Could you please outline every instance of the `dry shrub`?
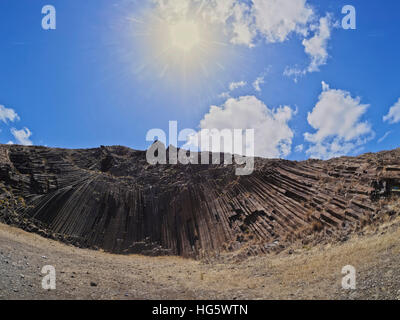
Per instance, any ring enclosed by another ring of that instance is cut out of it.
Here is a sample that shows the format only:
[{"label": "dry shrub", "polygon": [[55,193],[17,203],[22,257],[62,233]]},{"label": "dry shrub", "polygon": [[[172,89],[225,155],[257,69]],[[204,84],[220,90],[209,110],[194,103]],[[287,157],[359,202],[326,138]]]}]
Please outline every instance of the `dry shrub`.
[{"label": "dry shrub", "polygon": [[312,230],[315,232],[321,232],[323,229],[323,224],[319,221],[313,221],[311,225]]}]

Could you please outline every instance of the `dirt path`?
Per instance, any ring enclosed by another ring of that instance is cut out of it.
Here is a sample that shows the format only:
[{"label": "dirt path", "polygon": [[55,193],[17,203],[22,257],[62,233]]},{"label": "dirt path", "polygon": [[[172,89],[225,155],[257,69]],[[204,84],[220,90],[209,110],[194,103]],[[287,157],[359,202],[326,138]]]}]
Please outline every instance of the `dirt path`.
[{"label": "dirt path", "polygon": [[[70,247],[11,227],[0,224],[0,299],[400,299],[400,220],[382,226],[377,230],[368,230],[364,236],[356,236],[343,244],[322,246],[314,248],[295,248],[292,254],[287,253],[251,258],[242,262],[235,262],[232,256],[227,255],[212,263],[201,262],[172,257],[155,258],[139,256],[121,256]],[[341,270],[344,265],[353,265],[357,271],[357,290],[346,291],[341,288]],[[57,289],[52,291],[42,290],[41,283],[43,276],[40,271],[44,265],[53,265],[56,269]]]}]

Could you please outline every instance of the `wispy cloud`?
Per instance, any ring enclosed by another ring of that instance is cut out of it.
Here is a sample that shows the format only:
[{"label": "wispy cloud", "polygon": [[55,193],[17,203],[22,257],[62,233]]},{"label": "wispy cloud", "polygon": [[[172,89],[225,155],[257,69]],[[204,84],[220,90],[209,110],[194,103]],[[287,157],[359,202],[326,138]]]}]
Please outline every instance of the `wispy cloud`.
[{"label": "wispy cloud", "polygon": [[4,107],[3,105],[0,105],[0,120],[6,123],[9,121],[13,122],[16,121],[20,120],[19,116],[18,115],[13,109]]},{"label": "wispy cloud", "polygon": [[236,82],[231,82],[229,85],[229,91],[224,92],[218,95],[219,98],[227,99],[231,97],[230,93],[234,91],[247,85],[247,82],[243,81],[240,81]]},{"label": "wispy cloud", "polygon": [[389,122],[391,124],[395,124],[400,122],[400,97],[399,99],[390,109],[388,114],[383,117],[383,121],[385,122]]},{"label": "wispy cloud", "polygon": [[384,136],[381,137],[378,141],[378,143],[380,143],[384,141],[392,132],[393,131],[389,131],[385,133]]},{"label": "wispy cloud", "polygon": [[265,77],[266,76],[262,75],[258,77],[257,77],[255,81],[254,81],[252,85],[253,85],[254,90],[258,92],[261,92],[261,88],[260,86],[265,83]]},{"label": "wispy cloud", "polygon": [[240,81],[238,82],[234,82],[230,83],[229,88],[230,91],[233,91],[239,88],[243,87],[248,84],[244,81]]},{"label": "wispy cloud", "polygon": [[307,25],[313,17],[314,13],[313,9],[308,5],[306,0],[283,0],[279,1],[273,0],[253,0],[253,5],[252,12],[254,17],[257,30],[268,42],[282,42],[286,41],[291,33],[296,33],[303,36],[307,34]]},{"label": "wispy cloud", "polygon": [[312,21],[315,20],[316,13],[306,0],[255,0],[251,1],[233,0],[172,0],[168,1],[162,0],[152,0],[160,14],[166,20],[171,21],[180,17],[186,17],[194,8],[201,17],[209,23],[223,24],[232,44],[245,45],[249,47],[253,47],[257,37],[263,39],[269,43],[283,42],[289,39],[289,36],[293,33],[297,34],[305,38],[312,27]]},{"label": "wispy cloud", "polygon": [[30,139],[31,135],[32,137],[32,132],[27,128],[25,127],[24,129],[18,130],[14,128],[11,129],[11,132],[17,142],[17,144],[28,146],[33,145],[32,141]]},{"label": "wispy cloud", "polygon": [[302,153],[304,149],[304,145],[302,144],[298,145],[295,147],[295,152],[300,153],[301,151]]},{"label": "wispy cloud", "polygon": [[[308,66],[304,68],[287,67],[284,74],[296,79],[308,73],[319,71],[320,67],[328,62],[328,42],[331,36],[331,31],[334,26],[329,12],[321,17],[306,0],[254,0],[250,1],[232,0],[153,0],[160,16],[167,21],[175,21],[180,18],[185,18],[193,12],[203,19],[202,23],[218,25],[222,26],[229,42],[235,45],[240,45],[252,48],[262,41],[266,43],[281,43],[289,40],[293,34],[301,40],[305,52],[311,60]],[[254,86],[258,92],[259,86]]]},{"label": "wispy cloud", "polygon": [[328,46],[328,42],[331,36],[331,29],[333,26],[330,15],[325,16],[327,17],[320,18],[319,25],[313,25],[310,29],[314,31],[314,36],[308,39],[304,39],[302,43],[304,47],[306,54],[310,57],[311,61],[307,68],[302,69],[287,67],[284,72],[284,75],[291,77],[297,82],[298,78],[307,74],[308,73],[316,72],[320,71],[320,67],[326,64],[329,56],[327,48]]},{"label": "wispy cloud", "polygon": [[331,36],[331,25],[332,25],[330,16],[322,17],[319,22],[319,26],[313,26],[317,30],[315,34],[312,38],[303,40],[303,44],[305,51],[311,58],[311,62],[307,69],[307,72],[314,72],[319,71],[319,67],[326,64],[328,58],[328,54],[327,49],[328,41]]}]

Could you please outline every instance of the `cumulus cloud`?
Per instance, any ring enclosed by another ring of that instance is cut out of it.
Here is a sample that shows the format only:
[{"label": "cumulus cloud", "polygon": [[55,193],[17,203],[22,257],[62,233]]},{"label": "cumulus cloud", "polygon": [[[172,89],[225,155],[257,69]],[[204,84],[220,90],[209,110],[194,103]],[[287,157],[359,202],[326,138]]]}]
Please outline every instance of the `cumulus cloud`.
[{"label": "cumulus cloud", "polygon": [[12,122],[20,120],[19,116],[18,115],[13,109],[4,107],[3,105],[0,105],[0,121],[3,121],[4,123],[8,123],[6,122],[10,121]]},{"label": "cumulus cloud", "polygon": [[284,157],[290,154],[292,145],[293,133],[288,123],[292,118],[294,112],[289,106],[282,106],[276,109],[270,109],[261,101],[254,96],[243,96],[236,99],[232,98],[227,100],[222,106],[211,106],[209,111],[200,122],[200,127],[202,130],[206,129],[210,130],[214,129],[221,130],[230,129],[228,130],[240,129],[244,130],[249,129],[254,129],[255,155],[263,157],[272,158]]},{"label": "cumulus cloud", "polygon": [[168,21],[195,16],[201,18],[201,23],[221,25],[230,43],[243,46],[254,47],[257,40],[264,40],[268,43],[279,43],[289,40],[291,35],[296,35],[300,37],[306,54],[310,57],[311,61],[307,68],[289,68],[285,69],[285,75],[297,77],[304,75],[309,72],[319,71],[319,67],[327,63],[328,56],[327,47],[331,34],[332,23],[330,14],[320,18],[306,0],[254,0],[250,1],[240,0],[153,0],[161,17]]},{"label": "cumulus cloud", "polygon": [[327,48],[328,46],[328,42],[331,37],[331,29],[333,25],[331,19],[330,14],[325,17],[319,19],[319,25],[313,25],[309,28],[315,33],[312,37],[308,39],[304,39],[302,42],[305,50],[305,53],[309,56],[311,61],[308,67],[304,69],[294,68],[290,68],[288,66],[284,72],[284,75],[294,78],[296,82],[299,76],[303,76],[308,73],[316,72],[320,71],[320,67],[326,64],[329,56]]},{"label": "cumulus cloud", "polygon": [[221,93],[218,97],[220,98],[227,99],[231,97],[230,93],[235,90],[243,87],[247,85],[247,82],[243,81],[238,81],[240,82],[231,82],[229,85],[229,91]]},{"label": "cumulus cloud", "polygon": [[230,36],[231,43],[246,45],[252,48],[254,39],[259,35],[270,43],[287,41],[291,33],[296,33],[306,37],[309,25],[315,15],[312,7],[308,5],[306,0],[254,0],[250,2],[241,0],[152,0],[163,17],[170,21],[179,18],[188,16],[188,14],[194,11],[198,13],[202,18],[211,23],[220,23],[227,26],[227,32]]},{"label": "cumulus cloud", "polygon": [[[21,129],[23,130],[18,130],[14,128],[11,128],[11,133],[19,144],[24,145],[32,145],[32,141],[29,139],[32,135],[31,131],[27,128]],[[14,109],[8,108],[2,105],[0,105],[0,121],[1,121],[7,125],[10,121],[11,122],[19,121],[20,119],[19,115],[17,113]],[[8,141],[7,144],[14,144],[14,142],[12,141]],[[1,129],[0,132],[2,131]]]},{"label": "cumulus cloud", "polygon": [[16,139],[17,143],[18,144],[22,145],[29,146],[33,144],[30,138],[32,136],[32,132],[27,128],[25,127],[24,129],[18,130],[14,128],[11,129],[11,132],[15,139]]},{"label": "cumulus cloud", "polygon": [[330,18],[331,17],[327,16],[320,19],[318,30],[312,38],[303,40],[303,46],[305,47],[305,51],[311,58],[311,62],[307,70],[309,72],[314,72],[319,71],[319,67],[326,64],[328,58],[328,54],[327,49],[328,41],[331,36],[331,25]]},{"label": "cumulus cloud", "polygon": [[253,19],[251,14],[250,9],[246,4],[242,3],[237,3],[233,8],[233,17],[232,30],[233,34],[230,42],[234,44],[242,45],[246,45],[250,47],[254,47],[253,40],[255,38],[257,31],[252,23]]},{"label": "cumulus cloud", "polygon": [[384,115],[383,120],[384,122],[388,122],[391,124],[395,124],[400,122],[400,97],[399,100],[390,108],[389,112],[385,117]]},{"label": "cumulus cloud", "polygon": [[[232,17],[234,8],[238,2],[237,0],[206,0],[201,2],[201,6],[200,9],[202,17],[212,23],[224,23]],[[195,3],[199,3],[199,0],[191,0]],[[181,0],[188,3],[191,2],[190,0]],[[155,0],[158,1],[160,0]]]},{"label": "cumulus cloud", "polygon": [[370,105],[362,104],[359,97],[353,98],[349,92],[342,90],[332,89],[324,81],[322,84],[323,90],[316,105],[313,110],[309,113],[307,118],[308,122],[316,131],[315,133],[304,133],[305,141],[310,142],[310,146],[306,152],[313,158],[326,159],[346,155],[360,148],[361,146],[374,137],[374,133],[369,122],[361,122],[361,118],[365,113]]},{"label": "cumulus cloud", "polygon": [[[25,145],[32,145],[32,141],[30,139],[32,132],[27,128],[21,129],[23,130],[18,130],[14,128],[11,128],[11,133],[14,137],[16,140],[18,144]],[[7,126],[8,122],[13,122],[21,120],[20,119],[20,118],[16,111],[10,108],[7,108],[2,105],[0,105],[0,121],[4,122]],[[13,140],[6,143],[9,144],[14,144]]]},{"label": "cumulus cloud", "polygon": [[304,35],[307,33],[307,23],[310,21],[314,14],[312,8],[307,5],[306,0],[253,0],[253,7],[252,9],[255,20],[255,24],[259,32],[265,37],[268,42],[282,42],[288,39],[289,35],[294,32]]},{"label": "cumulus cloud", "polygon": [[[230,91],[221,93],[218,97],[221,98],[227,99],[231,97],[230,92],[243,87],[247,85],[247,81],[239,81],[237,82],[231,82],[229,85],[229,90]],[[265,83],[265,79],[266,71],[259,76],[255,79],[255,81],[251,84],[254,90],[258,92],[261,92],[261,85]]]}]

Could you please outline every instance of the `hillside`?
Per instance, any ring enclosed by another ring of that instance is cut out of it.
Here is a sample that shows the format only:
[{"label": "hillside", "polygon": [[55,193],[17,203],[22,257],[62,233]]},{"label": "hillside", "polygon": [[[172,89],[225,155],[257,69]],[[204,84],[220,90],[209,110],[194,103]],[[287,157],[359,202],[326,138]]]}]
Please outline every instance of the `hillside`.
[{"label": "hillside", "polygon": [[214,165],[149,165],[146,161],[145,152],[118,146],[79,150],[74,150],[0,145],[0,221],[46,237],[84,248],[102,249],[113,253],[159,255],[178,255],[186,257],[201,257],[227,251],[240,252],[246,256],[275,251],[281,251],[294,242],[300,241],[305,245],[330,239],[346,239],[349,234],[385,216],[397,214],[387,204],[387,198],[398,196],[400,183],[400,149],[374,154],[366,154],[356,158],[346,157],[325,161],[310,160],[302,162],[279,160],[256,159],[256,167],[253,175],[240,177],[235,175],[234,166]]}]

